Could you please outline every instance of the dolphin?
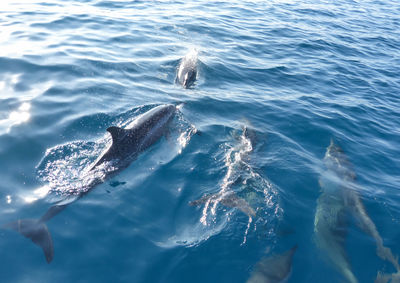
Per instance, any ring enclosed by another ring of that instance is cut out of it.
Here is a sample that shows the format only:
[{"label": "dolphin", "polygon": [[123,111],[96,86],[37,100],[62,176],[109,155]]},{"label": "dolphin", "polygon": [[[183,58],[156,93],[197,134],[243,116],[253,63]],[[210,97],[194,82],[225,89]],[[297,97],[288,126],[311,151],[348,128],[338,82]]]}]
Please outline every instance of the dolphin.
[{"label": "dolphin", "polygon": [[354,190],[355,173],[349,160],[341,148],[331,139],[331,143],[328,147],[324,158],[324,162],[326,169],[320,176],[319,182],[322,192],[317,201],[317,205],[314,223],[314,232],[316,243],[320,249],[326,252],[327,258],[343,276],[347,281],[353,283],[358,282],[351,269],[344,246],[348,221],[348,216],[354,217],[357,221],[358,226],[368,235],[375,239],[377,250],[377,255],[381,258],[390,262],[399,271],[398,259],[392,254],[391,250],[383,245],[383,241],[374,223],[368,214],[357,191]]},{"label": "dolphin", "polygon": [[[256,211],[252,208],[247,200],[237,195],[231,188],[241,183],[247,183],[247,179],[260,179],[265,182],[250,166],[250,165],[245,162],[249,155],[253,150],[253,145],[252,140],[255,136],[254,130],[252,130],[245,126],[243,126],[241,135],[236,137],[239,143],[227,152],[225,162],[227,166],[227,172],[224,178],[219,192],[212,194],[205,194],[199,199],[189,202],[189,205],[194,206],[205,204],[205,212],[212,204],[211,211],[213,214],[217,205],[220,203],[225,206],[232,208],[235,208],[247,215],[250,219],[256,216]],[[247,173],[250,176],[246,176]]]},{"label": "dolphin", "polygon": [[292,259],[295,252],[297,248],[297,244],[294,247],[281,254],[264,257],[257,263],[254,270],[251,274],[250,278],[245,282],[250,283],[273,283],[286,282],[290,275],[292,267]]},{"label": "dolphin", "polygon": [[129,164],[137,158],[139,154],[157,142],[164,134],[176,110],[176,106],[168,104],[155,107],[141,115],[125,128],[121,128],[112,126],[106,130],[111,134],[112,142],[109,147],[88,170],[85,177],[88,181],[82,191],[75,196],[72,201],[62,201],[50,207],[42,217],[38,219],[21,219],[11,223],[4,225],[4,227],[18,232],[27,238],[31,239],[34,243],[42,248],[47,262],[49,263],[52,261],[54,254],[53,242],[49,231],[47,227],[46,222],[62,211],[68,204],[83,196],[96,186],[119,172],[129,166]]},{"label": "dolphin", "polygon": [[177,70],[176,83],[178,83],[184,87],[184,88],[188,88],[192,86],[196,80],[197,76],[198,54],[199,53],[195,50],[191,50],[181,61],[179,65]]}]

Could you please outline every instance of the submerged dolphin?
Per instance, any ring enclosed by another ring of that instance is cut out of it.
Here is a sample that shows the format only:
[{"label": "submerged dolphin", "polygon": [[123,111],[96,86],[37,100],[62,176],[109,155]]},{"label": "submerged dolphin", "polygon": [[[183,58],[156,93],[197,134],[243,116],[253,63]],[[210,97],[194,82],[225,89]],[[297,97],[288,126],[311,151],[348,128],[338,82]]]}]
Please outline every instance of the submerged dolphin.
[{"label": "submerged dolphin", "polygon": [[246,283],[273,283],[286,282],[286,281],[290,275],[292,267],[292,259],[297,247],[297,245],[282,254],[280,254],[262,258],[256,265],[254,270],[249,278]]},{"label": "submerged dolphin", "polygon": [[183,86],[184,88],[188,88],[192,86],[196,80],[197,74],[198,54],[196,50],[192,50],[183,58],[182,59],[180,63],[177,71],[176,82]]},{"label": "submerged dolphin", "polygon": [[[94,164],[87,173],[90,175],[89,181],[84,189],[78,194],[74,200],[81,197],[96,186],[125,168],[142,152],[159,140],[163,135],[176,110],[175,105],[160,105],[141,115],[135,120],[125,129],[113,126],[106,129],[112,135],[112,144],[106,151]],[[70,202],[66,203],[61,202],[50,207],[44,215],[39,219],[24,219],[4,225],[4,227],[15,230],[31,240],[36,244],[42,248],[48,263],[52,261],[54,253],[52,238],[46,224],[46,222],[63,210]],[[95,177],[97,172],[101,172],[102,178]]]},{"label": "submerged dolphin", "polygon": [[383,259],[392,263],[397,270],[399,270],[399,264],[389,248],[384,247],[382,239],[378,232],[374,223],[368,215],[364,206],[357,192],[351,187],[355,178],[355,174],[350,163],[347,158],[342,149],[331,140],[331,142],[326,152],[324,159],[326,170],[321,176],[319,181],[322,192],[318,200],[314,222],[314,229],[315,239],[318,247],[326,253],[327,257],[348,282],[358,282],[351,269],[344,246],[346,236],[347,224],[347,218],[350,214],[356,219],[358,224],[364,232],[375,239],[377,248],[377,255]]},{"label": "submerged dolphin", "polygon": [[250,153],[253,151],[253,145],[252,140],[255,136],[254,131],[244,126],[242,134],[236,138],[239,138],[239,143],[229,151],[226,156],[227,173],[224,178],[220,191],[214,194],[205,194],[199,199],[189,202],[189,205],[194,206],[205,204],[206,210],[212,204],[212,209],[211,207],[212,212],[219,203],[227,207],[236,208],[251,218],[256,216],[256,212],[250,205],[248,201],[243,198],[238,196],[232,189],[233,186],[240,183],[246,182],[245,172],[251,176],[246,178],[262,178],[256,173],[253,170],[245,161]]}]

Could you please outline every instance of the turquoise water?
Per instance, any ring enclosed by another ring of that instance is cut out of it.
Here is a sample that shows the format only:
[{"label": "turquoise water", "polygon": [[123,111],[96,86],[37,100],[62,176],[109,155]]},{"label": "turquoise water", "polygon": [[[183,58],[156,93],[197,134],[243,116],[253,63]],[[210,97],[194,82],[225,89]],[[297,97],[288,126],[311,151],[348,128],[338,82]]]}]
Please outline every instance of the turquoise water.
[{"label": "turquoise water", "polygon": [[[168,1],[2,1],[0,7],[0,225],[23,218],[39,218],[51,205],[80,190],[80,174],[104,149],[110,141],[106,128],[112,125],[125,125],[157,104],[172,103],[179,105],[179,111],[171,124],[168,134],[117,176],[98,186],[47,223],[54,242],[54,260],[48,265],[41,250],[27,239],[8,229],[0,230],[0,275],[3,282],[245,282],[261,257],[281,253],[297,244],[289,282],[343,282],[340,273],[324,259],[328,256],[319,250],[314,239],[314,216],[321,189],[317,181],[324,167],[322,160],[332,137],[341,146],[352,164],[360,196],[384,243],[396,255],[400,255],[400,177],[400,4],[396,1],[286,1],[190,2]],[[359,229],[353,219],[349,219],[345,247],[353,272],[360,282],[373,282],[378,272],[394,273],[393,265],[377,257],[375,241]],[[248,202],[257,214],[250,219],[243,211],[219,203],[192,207],[188,204],[206,194],[233,191]],[[192,88],[185,89],[174,83],[180,59],[193,49],[198,50],[199,68],[197,81]]]}]

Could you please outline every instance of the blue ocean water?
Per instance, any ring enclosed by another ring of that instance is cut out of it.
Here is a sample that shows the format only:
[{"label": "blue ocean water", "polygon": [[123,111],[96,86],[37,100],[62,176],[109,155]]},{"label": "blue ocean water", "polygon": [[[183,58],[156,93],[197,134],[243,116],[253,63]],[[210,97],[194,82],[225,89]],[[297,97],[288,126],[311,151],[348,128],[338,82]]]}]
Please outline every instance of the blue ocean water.
[{"label": "blue ocean water", "polygon": [[[321,190],[318,180],[324,165],[322,161],[331,138],[341,146],[352,164],[360,197],[385,244],[396,255],[400,255],[400,51],[400,3],[396,1],[261,1],[64,1],[6,1],[0,5],[0,225],[23,218],[38,218],[52,205],[80,188],[80,174],[105,148],[110,141],[106,128],[112,125],[125,125],[154,106],[166,103],[179,104],[179,111],[172,122],[169,134],[148,150],[120,174],[100,185],[47,223],[54,243],[54,260],[48,265],[40,248],[14,231],[0,229],[0,275],[3,282],[246,282],[261,258],[284,252],[297,244],[289,282],[342,282],[343,276],[325,259],[329,256],[316,246],[314,234],[314,219]],[[344,247],[353,272],[359,282],[373,282],[378,272],[395,273],[394,266],[378,257],[374,240],[360,229],[350,218]],[[185,89],[174,83],[179,61],[191,50],[198,50],[198,79],[193,87]],[[191,207],[189,203],[205,195],[233,191],[255,210],[255,216],[250,217],[238,209],[215,202]]]}]

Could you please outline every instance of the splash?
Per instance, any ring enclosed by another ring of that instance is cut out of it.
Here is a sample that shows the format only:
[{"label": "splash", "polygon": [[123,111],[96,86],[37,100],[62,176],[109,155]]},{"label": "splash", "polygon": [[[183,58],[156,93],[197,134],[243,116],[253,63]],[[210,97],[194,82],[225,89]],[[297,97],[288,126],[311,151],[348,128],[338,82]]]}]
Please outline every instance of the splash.
[{"label": "splash", "polygon": [[40,181],[48,183],[49,192],[62,196],[79,195],[87,192],[93,182],[102,180],[105,176],[108,170],[112,170],[112,167],[102,166],[90,173],[86,171],[89,166],[101,153],[106,147],[108,143],[107,137],[94,142],[78,141],[63,145],[59,145],[47,150],[45,156],[37,168]]},{"label": "splash", "polygon": [[[195,135],[197,132],[197,128],[193,125],[188,122],[183,116],[181,112],[178,111],[178,119],[179,129],[178,127],[179,136],[175,139],[177,139],[178,149],[178,154],[181,154],[183,150],[188,144],[194,134]],[[178,110],[182,108],[182,105],[178,105],[177,110],[178,108]]]},{"label": "splash", "polygon": [[[271,183],[254,170],[250,162],[250,155],[253,151],[253,144],[246,127],[243,127],[242,133],[236,137],[236,141],[233,145],[227,144],[225,159],[226,173],[221,183],[219,192],[212,195],[205,195],[199,200],[190,203],[193,205],[204,204],[200,221],[205,227],[212,222],[216,223],[217,209],[220,204],[229,207],[233,207],[246,214],[249,218],[244,234],[244,238],[242,244],[246,243],[249,230],[254,222],[254,230],[256,230],[256,222],[263,222],[263,226],[271,226],[265,228],[268,230],[267,234],[271,235],[274,230],[274,224],[275,220],[280,218],[282,211],[279,204],[277,191]],[[252,221],[255,217],[255,222]]]}]

